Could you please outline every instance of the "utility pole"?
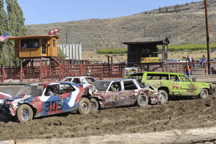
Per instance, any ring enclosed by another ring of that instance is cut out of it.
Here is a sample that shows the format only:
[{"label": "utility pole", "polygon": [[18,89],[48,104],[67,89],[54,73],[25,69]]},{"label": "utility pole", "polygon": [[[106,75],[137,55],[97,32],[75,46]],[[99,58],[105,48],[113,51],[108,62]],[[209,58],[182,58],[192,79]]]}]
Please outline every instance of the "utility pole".
[{"label": "utility pole", "polygon": [[66,45],[67,43],[67,36],[68,38],[67,29],[66,31]]},{"label": "utility pole", "polygon": [[208,65],[208,74],[210,74],[210,69],[211,71],[210,64],[210,52],[209,37],[209,31],[208,16],[207,1],[208,0],[204,0],[205,6],[205,10],[206,24],[206,30],[207,44],[207,51]]},{"label": "utility pole", "polygon": [[145,36],[145,25],[144,27],[144,38]]}]

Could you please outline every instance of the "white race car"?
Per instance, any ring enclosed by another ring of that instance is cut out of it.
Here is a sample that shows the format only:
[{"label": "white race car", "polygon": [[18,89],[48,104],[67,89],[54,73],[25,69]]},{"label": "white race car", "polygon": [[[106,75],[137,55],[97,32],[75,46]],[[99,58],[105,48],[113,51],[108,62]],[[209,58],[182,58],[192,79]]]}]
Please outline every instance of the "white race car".
[{"label": "white race car", "polygon": [[62,80],[64,81],[71,82],[82,85],[84,89],[85,88],[89,86],[89,85],[96,81],[96,79],[90,76],[74,76],[72,77],[67,77]]}]

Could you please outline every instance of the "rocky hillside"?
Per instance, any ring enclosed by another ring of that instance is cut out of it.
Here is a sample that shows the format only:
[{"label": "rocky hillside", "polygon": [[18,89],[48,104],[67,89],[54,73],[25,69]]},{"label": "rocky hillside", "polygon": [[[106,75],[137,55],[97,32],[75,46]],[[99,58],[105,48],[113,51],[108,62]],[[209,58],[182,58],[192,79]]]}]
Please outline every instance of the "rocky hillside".
[{"label": "rocky hillside", "polygon": [[[66,30],[67,32],[67,43],[76,43],[81,42],[84,50],[91,50],[105,48],[122,48],[127,46],[121,42],[129,38],[148,36],[167,36],[172,44],[189,43],[202,43],[206,42],[205,14],[204,4],[203,0],[198,2],[187,3],[183,5],[177,5],[164,7],[146,12],[145,11],[141,13],[128,16],[110,19],[91,19],[87,20],[73,21],[57,23],[46,24],[32,25],[27,25],[28,35],[42,35],[47,34],[48,31],[56,29],[61,28],[61,31],[57,34],[61,37],[58,43],[62,44],[66,44]],[[216,4],[216,0],[208,0],[209,27],[210,31],[210,35],[213,35],[209,42],[216,42],[216,9],[215,11]]]}]

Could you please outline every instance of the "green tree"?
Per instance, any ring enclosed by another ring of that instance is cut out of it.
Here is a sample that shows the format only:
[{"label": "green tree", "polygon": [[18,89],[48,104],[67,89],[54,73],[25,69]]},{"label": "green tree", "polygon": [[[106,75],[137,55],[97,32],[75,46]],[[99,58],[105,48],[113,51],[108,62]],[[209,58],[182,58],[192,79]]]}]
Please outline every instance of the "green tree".
[{"label": "green tree", "polygon": [[[7,18],[6,13],[4,7],[4,1],[2,0],[0,0],[0,36],[4,34],[7,29]],[[5,41],[1,42],[0,43],[0,64],[2,64],[4,60],[4,48],[3,48],[5,44]]]},{"label": "green tree", "polygon": [[[12,36],[15,36],[16,30],[16,18],[15,9],[15,5],[13,1],[14,0],[6,0],[7,8],[7,29],[8,33]],[[7,65],[11,66],[12,61],[14,58],[14,42],[12,40],[8,40],[6,41],[7,43],[5,47],[6,48],[4,52],[5,56],[5,65]]]},{"label": "green tree", "polygon": [[[7,5],[7,29],[10,35],[13,36],[21,36],[26,35],[27,30],[26,29],[24,25],[25,19],[24,19],[22,10],[17,1],[18,0],[5,0]],[[9,65],[11,65],[11,61],[14,65],[19,65],[19,59],[16,59],[14,56],[14,41],[10,40],[7,40],[7,46],[6,44],[7,50],[6,52],[5,50],[6,63]]]},{"label": "green tree", "polygon": [[58,47],[58,56],[64,59],[66,58],[66,56],[62,50]]},{"label": "green tree", "polygon": [[[7,18],[6,13],[4,7],[4,1],[2,0],[0,0],[0,36],[4,34],[7,29]],[[3,47],[5,43],[4,41],[2,42],[0,42],[0,52],[1,52]]]},{"label": "green tree", "polygon": [[16,20],[16,24],[17,22],[16,29],[16,34],[14,35],[19,36],[25,36],[27,32],[27,30],[25,26],[24,27],[25,19],[23,13],[23,12],[17,1],[18,0],[14,0],[15,7],[16,9],[15,8]]},{"label": "green tree", "polygon": [[178,5],[176,5],[175,8],[175,12],[178,12]]},{"label": "green tree", "polygon": [[162,11],[161,7],[159,7],[159,13],[163,12]]},{"label": "green tree", "polygon": [[167,7],[166,9],[166,13],[170,12],[169,11]]}]

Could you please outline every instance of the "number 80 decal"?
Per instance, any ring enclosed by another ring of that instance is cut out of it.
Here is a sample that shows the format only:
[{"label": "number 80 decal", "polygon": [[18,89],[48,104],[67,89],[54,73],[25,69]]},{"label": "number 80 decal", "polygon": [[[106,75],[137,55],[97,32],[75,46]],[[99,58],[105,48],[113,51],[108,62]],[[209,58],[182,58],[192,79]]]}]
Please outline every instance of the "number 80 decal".
[{"label": "number 80 decal", "polygon": [[178,89],[179,87],[179,83],[174,83],[171,85],[174,90],[174,88]]}]

